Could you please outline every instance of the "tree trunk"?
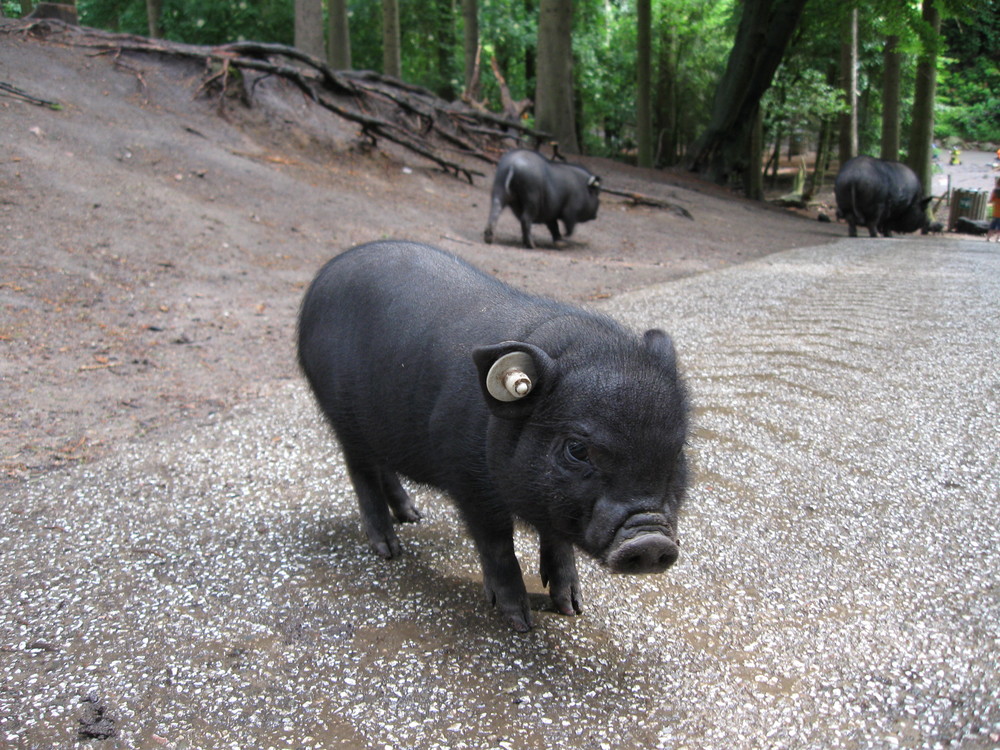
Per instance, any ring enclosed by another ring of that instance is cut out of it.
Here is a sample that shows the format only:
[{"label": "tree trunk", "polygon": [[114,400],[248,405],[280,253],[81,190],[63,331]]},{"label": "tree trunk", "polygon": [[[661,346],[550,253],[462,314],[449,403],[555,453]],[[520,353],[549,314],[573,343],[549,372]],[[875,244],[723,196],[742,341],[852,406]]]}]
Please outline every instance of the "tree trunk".
[{"label": "tree trunk", "polygon": [[858,11],[856,7],[850,7],[846,11],[841,27],[840,70],[839,82],[848,110],[840,115],[839,159],[841,164],[858,154],[858,109],[857,105],[858,29]]},{"label": "tree trunk", "polygon": [[651,0],[637,0],[637,92],[636,96],[637,108],[637,143],[638,147],[637,160],[638,166],[648,168],[653,166],[653,144],[651,102]]},{"label": "tree trunk", "polygon": [[673,26],[668,25],[661,40],[658,68],[658,84],[656,88],[656,106],[655,131],[658,135],[657,163],[669,166],[676,164],[678,157],[678,145],[679,141],[677,108],[677,76],[676,72],[677,44]]},{"label": "tree trunk", "polygon": [[776,125],[774,137],[774,146],[772,154],[764,168],[766,174],[769,166],[771,170],[769,182],[771,187],[775,186],[777,182],[777,177],[780,165],[781,149],[784,138],[784,131],[781,122]]},{"label": "tree trunk", "polygon": [[726,70],[716,89],[710,124],[692,150],[688,159],[689,169],[704,174],[717,183],[724,184],[735,178],[742,178],[744,187],[748,187],[747,170],[760,167],[751,165],[751,133],[762,96],[769,87],[789,41],[800,19],[806,0],[745,0],[736,39],[728,60]]},{"label": "tree trunk", "polygon": [[382,4],[383,10],[383,73],[401,80],[401,49],[398,0],[383,0]]},{"label": "tree trunk", "polygon": [[322,0],[294,0],[294,44],[297,49],[309,55],[325,61],[323,11]]},{"label": "tree trunk", "polygon": [[476,62],[479,52],[478,0],[462,0],[462,14],[463,20],[464,78],[465,90],[470,97],[474,99],[478,97],[480,83],[478,78],[479,74],[479,67]]},{"label": "tree trunk", "polygon": [[[531,91],[531,84],[537,85],[537,39],[536,45],[526,44],[523,56],[525,92]],[[535,0],[524,0],[525,14],[525,18],[535,18],[537,13],[537,6]]]},{"label": "tree trunk", "polygon": [[329,25],[328,56],[329,64],[333,70],[350,70],[352,66],[348,8],[347,0],[329,0]]},{"label": "tree trunk", "polygon": [[148,27],[149,36],[152,38],[162,38],[162,31],[160,23],[162,12],[162,0],[146,0],[146,4]]},{"label": "tree trunk", "polygon": [[825,118],[821,121],[817,144],[817,150],[814,168],[807,182],[802,194],[802,200],[807,203],[821,190],[829,162],[830,145],[833,128],[831,118]]},{"label": "tree trunk", "polygon": [[899,37],[892,34],[886,40],[883,57],[882,123],[880,153],[881,158],[895,161],[899,159],[900,137],[900,117],[901,55],[898,49]]},{"label": "tree trunk", "polygon": [[922,50],[918,58],[912,115],[912,124],[909,141],[908,154],[908,163],[920,179],[926,196],[932,195],[932,171],[931,148],[934,125],[934,106],[936,90],[936,76],[937,54],[940,37],[940,16],[935,0],[923,0],[922,11],[922,18],[924,25],[921,42]]},{"label": "tree trunk", "polygon": [[754,200],[762,200],[764,196],[763,183],[762,155],[763,151],[763,112],[759,105],[753,119],[753,125],[751,131],[749,159],[749,163],[746,173],[746,185],[745,196]]},{"label": "tree trunk", "polygon": [[535,104],[536,128],[553,135],[563,153],[579,153],[579,147],[576,132],[573,88],[572,29],[572,0],[541,0],[539,9],[537,75]]},{"label": "tree trunk", "polygon": [[437,82],[434,88],[436,94],[446,101],[453,101],[456,97],[452,65],[453,61],[452,48],[454,40],[454,7],[451,0],[436,0],[431,7],[434,21],[434,42],[436,49]]}]

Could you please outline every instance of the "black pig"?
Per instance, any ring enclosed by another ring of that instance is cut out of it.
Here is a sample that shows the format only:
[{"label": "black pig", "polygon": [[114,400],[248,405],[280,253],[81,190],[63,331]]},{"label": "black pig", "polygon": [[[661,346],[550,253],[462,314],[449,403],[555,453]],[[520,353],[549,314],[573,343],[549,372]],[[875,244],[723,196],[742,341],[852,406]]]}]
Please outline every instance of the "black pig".
[{"label": "black pig", "polygon": [[850,237],[857,237],[857,225],[866,226],[872,238],[879,233],[891,238],[892,232],[912,232],[919,229],[926,234],[929,226],[927,207],[931,197],[921,198],[922,188],[917,175],[905,164],[866,156],[858,156],[847,161],[838,172],[834,187],[839,216],[847,219]]},{"label": "black pig", "polygon": [[338,436],[358,498],[363,525],[373,550],[387,559],[401,554],[390,511],[399,522],[414,522],[421,518],[396,475],[442,489],[454,499],[478,548],[487,597],[520,632],[532,627],[528,599],[513,545],[514,519],[526,521],[539,532],[541,576],[557,609],[568,616],[582,610],[573,546],[579,547],[613,571],[625,573],[660,573],[677,560],[677,514],[686,490],[687,406],[671,339],[656,328],[639,337],[604,316],[515,290],[440,249],[410,242],[386,241],[361,245],[331,260],[320,271],[304,296],[298,327],[298,359],[321,408]]},{"label": "black pig", "polygon": [[492,243],[498,217],[506,206],[510,206],[521,225],[523,243],[526,248],[535,248],[531,235],[532,224],[546,224],[555,243],[561,238],[558,222],[563,221],[566,237],[571,236],[576,224],[595,219],[599,208],[600,179],[580,165],[551,161],[535,151],[519,149],[508,152],[498,162],[492,189],[491,209],[483,240],[488,244]]}]

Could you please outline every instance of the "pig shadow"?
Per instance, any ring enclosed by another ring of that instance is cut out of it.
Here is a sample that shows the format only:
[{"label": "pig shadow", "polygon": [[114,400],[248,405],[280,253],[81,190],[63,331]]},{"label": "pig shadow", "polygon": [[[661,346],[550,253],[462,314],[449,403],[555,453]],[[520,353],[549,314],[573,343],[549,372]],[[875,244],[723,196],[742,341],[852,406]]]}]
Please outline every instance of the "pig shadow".
[{"label": "pig shadow", "polygon": [[[350,581],[349,589],[355,594],[367,588],[376,590],[388,609],[407,609],[406,602],[418,598],[433,611],[434,627],[441,628],[440,618],[457,620],[453,626],[481,628],[483,622],[499,623],[499,630],[511,630],[486,599],[479,560],[474,545],[461,526],[444,517],[451,509],[444,509],[445,500],[429,503],[425,494],[420,500],[420,509],[428,511],[418,524],[396,524],[402,547],[402,555],[388,560],[380,557],[370,548],[357,516],[332,517],[317,527],[311,539],[304,540],[311,552],[322,555],[337,589],[344,591],[344,581]],[[556,609],[537,576],[537,560],[521,559],[532,614],[565,618]],[[536,616],[536,629],[542,621]]]}]

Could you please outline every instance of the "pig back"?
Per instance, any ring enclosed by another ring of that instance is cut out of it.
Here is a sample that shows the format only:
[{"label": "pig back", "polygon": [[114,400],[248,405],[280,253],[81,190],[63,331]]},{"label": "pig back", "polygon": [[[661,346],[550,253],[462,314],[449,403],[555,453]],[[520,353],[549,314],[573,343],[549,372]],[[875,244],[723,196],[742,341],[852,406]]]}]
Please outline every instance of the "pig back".
[{"label": "pig back", "polygon": [[475,347],[521,337],[541,320],[552,317],[558,304],[519,292],[444,251],[415,243],[389,241],[362,245],[334,258],[321,270],[306,293],[299,318],[299,362],[321,406],[347,452],[360,453],[415,480],[447,488],[455,484],[454,467],[482,464],[489,412],[482,398],[472,352]]}]

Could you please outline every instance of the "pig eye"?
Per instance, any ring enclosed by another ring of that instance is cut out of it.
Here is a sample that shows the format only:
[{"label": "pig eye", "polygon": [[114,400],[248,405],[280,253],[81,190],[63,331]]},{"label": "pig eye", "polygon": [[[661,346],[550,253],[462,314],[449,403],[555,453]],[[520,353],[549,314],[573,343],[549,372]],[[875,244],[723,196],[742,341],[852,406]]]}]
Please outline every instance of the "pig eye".
[{"label": "pig eye", "polygon": [[585,444],[577,440],[569,440],[565,443],[564,450],[565,456],[572,462],[590,464],[589,448]]}]

